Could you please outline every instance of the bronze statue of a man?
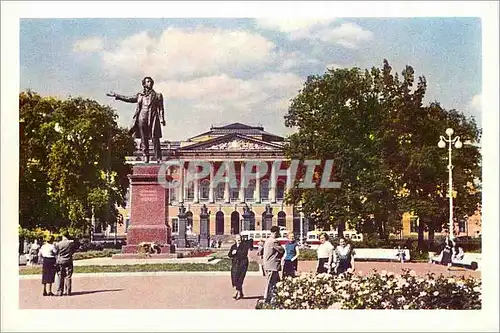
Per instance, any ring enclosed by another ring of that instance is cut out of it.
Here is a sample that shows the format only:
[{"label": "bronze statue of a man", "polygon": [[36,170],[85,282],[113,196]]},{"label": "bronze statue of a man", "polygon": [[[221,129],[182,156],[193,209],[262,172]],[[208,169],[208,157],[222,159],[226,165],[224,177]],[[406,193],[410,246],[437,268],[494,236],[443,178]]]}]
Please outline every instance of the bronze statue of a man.
[{"label": "bronze statue of a man", "polygon": [[157,163],[162,161],[160,142],[162,135],[161,125],[165,126],[164,108],[163,97],[161,93],[158,93],[153,90],[154,80],[150,77],[145,77],[142,81],[143,91],[134,96],[129,97],[117,94],[113,92],[108,93],[107,96],[113,97],[118,100],[130,103],[137,103],[137,107],[133,118],[133,122],[129,132],[132,136],[135,132],[135,137],[141,139],[141,147],[147,163],[149,163],[149,139],[151,138],[153,142],[153,146]]}]

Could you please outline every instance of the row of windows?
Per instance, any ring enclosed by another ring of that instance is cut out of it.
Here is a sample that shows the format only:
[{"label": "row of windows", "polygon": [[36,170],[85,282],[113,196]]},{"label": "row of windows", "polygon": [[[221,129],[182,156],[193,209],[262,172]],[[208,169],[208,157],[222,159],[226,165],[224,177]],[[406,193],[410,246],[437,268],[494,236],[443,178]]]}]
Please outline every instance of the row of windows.
[{"label": "row of windows", "polygon": [[[199,191],[199,199],[202,200],[209,200],[210,184],[209,180],[204,180],[200,182]],[[261,182],[260,195],[260,199],[263,201],[268,201],[270,191],[268,179]],[[255,186],[255,180],[251,180],[244,192],[245,200],[250,201],[254,200]],[[225,184],[220,182],[214,190],[214,199],[217,201],[224,201]],[[277,182],[276,195],[276,200],[283,200],[285,193],[285,182]],[[235,201],[239,200],[239,191],[240,185],[239,182],[235,188],[230,187],[229,192],[230,200]],[[186,200],[193,200],[195,191],[193,182],[191,182],[189,187],[186,190]],[[170,201],[177,201],[177,190],[170,191]]]},{"label": "row of windows", "polygon": [[[273,221],[267,221],[265,218],[265,213],[262,214],[262,219],[256,222],[255,214],[251,212],[252,216],[249,222],[249,230],[256,230],[256,225],[261,225],[263,230],[269,230],[273,224]],[[235,234],[239,233],[242,226],[242,220],[240,214],[237,212],[232,212],[231,215],[231,228],[230,233]],[[224,228],[225,221],[223,212],[220,211],[215,214],[215,235],[223,235],[225,232]],[[277,213],[277,218],[272,219],[276,221],[278,226],[286,227],[286,213],[282,211]],[[186,228],[193,231],[193,216],[192,212],[187,212]],[[178,218],[174,216],[171,220],[172,230],[174,233],[178,232]],[[209,232],[213,234],[213,231]]]}]

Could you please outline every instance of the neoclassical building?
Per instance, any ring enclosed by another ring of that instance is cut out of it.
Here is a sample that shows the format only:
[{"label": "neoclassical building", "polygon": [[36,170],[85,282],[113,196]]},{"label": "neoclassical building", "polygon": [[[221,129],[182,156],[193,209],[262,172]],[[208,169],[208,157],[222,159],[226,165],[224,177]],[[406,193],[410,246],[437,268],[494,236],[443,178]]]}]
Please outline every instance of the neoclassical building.
[{"label": "neoclassical building", "polygon": [[[210,214],[209,233],[213,235],[227,235],[241,232],[243,228],[242,218],[244,205],[249,206],[251,216],[249,230],[269,230],[271,226],[263,218],[266,205],[271,205],[273,214],[272,224],[286,227],[290,231],[307,233],[308,225],[304,218],[294,211],[294,207],[284,203],[285,189],[292,180],[290,174],[285,171],[286,165],[279,167],[274,161],[284,159],[283,150],[284,138],[266,131],[260,126],[250,126],[239,123],[235,123],[218,127],[213,126],[206,132],[179,142],[162,142],[162,150],[163,160],[184,160],[184,166],[170,166],[169,175],[181,185],[168,191],[168,214],[167,219],[174,233],[178,230],[179,203],[183,203],[187,209],[189,229],[198,235],[200,227],[200,214],[202,206],[206,205]],[[211,180],[228,161],[234,162],[237,187],[232,186],[227,182],[221,182],[214,188],[209,187]],[[210,174],[202,179],[187,182],[188,163],[195,160],[210,162]],[[255,179],[249,180],[246,189],[240,185],[244,180],[245,163],[256,160],[268,163],[268,173],[259,175],[255,167],[251,170],[258,175]],[[127,160],[131,164],[143,162],[139,150]],[[272,176],[277,179],[274,188],[271,181]],[[129,216],[129,212],[124,213]]]},{"label": "neoclassical building", "polygon": [[[212,126],[208,131],[182,141],[169,142],[164,140],[161,144],[163,160],[181,160],[185,162],[183,167],[170,167],[169,175],[180,183],[179,187],[168,191],[166,222],[170,224],[174,233],[178,231],[179,204],[183,203],[187,210],[189,229],[198,234],[200,230],[200,214],[202,206],[206,205],[209,212],[209,235],[227,235],[237,233],[243,230],[242,216],[245,205],[250,206],[252,218],[249,225],[249,230],[269,230],[271,225],[266,225],[263,217],[266,205],[271,205],[273,214],[272,225],[284,226],[288,230],[305,235],[312,227],[304,217],[297,213],[293,206],[284,204],[285,191],[292,180],[290,174],[276,169],[275,160],[286,160],[283,151],[284,138],[266,131],[260,126],[249,126],[238,122],[224,126]],[[247,162],[256,160],[268,162],[268,172],[250,181],[246,188],[241,187],[243,171]],[[210,182],[228,160],[234,163],[237,183],[237,187],[232,187],[227,183],[219,183],[216,188],[210,188]],[[210,162],[210,174],[202,179],[187,183],[188,162],[193,160]],[[480,222],[480,213],[460,221],[459,234],[478,237],[481,231]],[[405,213],[402,219],[402,232],[399,236],[403,238],[417,238],[418,217]],[[126,222],[124,226],[118,226],[118,235],[124,235],[130,214],[130,206],[119,209]],[[142,154],[138,149],[133,155],[127,158],[129,164],[142,163]],[[276,177],[276,186],[272,187],[270,179]],[[284,164],[280,169],[287,169]]]}]

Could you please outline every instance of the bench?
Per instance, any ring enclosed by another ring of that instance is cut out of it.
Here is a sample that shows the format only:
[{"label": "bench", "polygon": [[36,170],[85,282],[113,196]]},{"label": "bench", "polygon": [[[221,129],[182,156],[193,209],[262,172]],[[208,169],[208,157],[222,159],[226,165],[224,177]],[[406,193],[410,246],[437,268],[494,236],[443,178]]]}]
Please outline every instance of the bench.
[{"label": "bench", "polygon": [[[463,257],[459,258],[452,256],[452,265],[458,266],[462,266],[476,270],[480,271],[480,266],[482,257],[482,253],[464,253]],[[441,261],[441,254],[437,254],[430,259],[434,263],[440,263]]]},{"label": "bench", "polygon": [[372,248],[354,248],[355,253],[354,258],[356,260],[373,260],[396,261],[401,261],[401,254],[405,253],[404,254],[404,261],[410,261],[410,251],[407,249],[394,249]]}]

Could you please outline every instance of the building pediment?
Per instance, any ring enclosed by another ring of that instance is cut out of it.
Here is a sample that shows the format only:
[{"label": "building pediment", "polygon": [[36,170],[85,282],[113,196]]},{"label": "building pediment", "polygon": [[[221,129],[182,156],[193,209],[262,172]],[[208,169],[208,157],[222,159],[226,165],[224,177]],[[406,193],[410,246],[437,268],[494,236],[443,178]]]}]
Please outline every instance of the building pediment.
[{"label": "building pediment", "polygon": [[186,151],[200,150],[207,151],[281,151],[283,147],[279,144],[274,142],[268,142],[237,134],[235,135],[230,135],[190,145],[182,149]]}]

